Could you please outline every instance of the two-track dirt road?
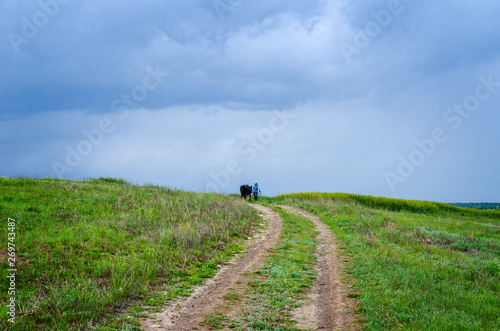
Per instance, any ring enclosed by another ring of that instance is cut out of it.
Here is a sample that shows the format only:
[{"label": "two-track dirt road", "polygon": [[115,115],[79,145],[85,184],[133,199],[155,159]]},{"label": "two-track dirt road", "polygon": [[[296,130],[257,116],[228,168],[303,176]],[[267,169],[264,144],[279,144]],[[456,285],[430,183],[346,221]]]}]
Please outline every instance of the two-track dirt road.
[{"label": "two-track dirt road", "polygon": [[[282,223],[280,216],[269,208],[259,205],[254,204],[250,205],[259,210],[263,218],[270,223],[268,228],[254,237],[248,250],[220,269],[216,276],[195,290],[193,294],[188,298],[169,305],[161,312],[155,314],[149,319],[141,321],[143,327],[147,330],[209,330],[201,324],[207,315],[211,313],[215,308],[224,304],[224,298],[228,291],[241,290],[246,286],[246,275],[262,268],[267,259],[268,251],[277,245],[281,231]],[[307,217],[313,222],[319,232],[316,270],[318,274],[317,279],[307,295],[311,300],[305,300],[305,305],[294,312],[294,318],[300,322],[296,327],[300,329],[327,330],[356,330],[360,329],[359,323],[355,323],[354,309],[355,305],[354,299],[347,299],[347,290],[340,280],[341,265],[338,254],[338,250],[333,241],[332,233],[325,224],[321,222],[319,218],[298,208],[282,206],[286,211]]]}]

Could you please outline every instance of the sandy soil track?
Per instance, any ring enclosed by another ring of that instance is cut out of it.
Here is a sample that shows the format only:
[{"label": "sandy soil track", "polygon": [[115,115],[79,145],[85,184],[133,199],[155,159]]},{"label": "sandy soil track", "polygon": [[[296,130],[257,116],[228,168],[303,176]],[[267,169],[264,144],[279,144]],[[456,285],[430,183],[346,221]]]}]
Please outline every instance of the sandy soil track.
[{"label": "sandy soil track", "polygon": [[[223,267],[213,279],[208,280],[206,284],[196,289],[190,297],[167,306],[164,311],[155,314],[149,319],[141,321],[143,327],[147,330],[209,330],[200,324],[205,319],[206,315],[212,313],[219,306],[224,305],[224,297],[229,290],[243,291],[246,284],[244,273],[256,271],[263,267],[267,259],[267,251],[275,247],[278,242],[282,227],[282,221],[279,214],[264,206],[252,204],[251,206],[259,210],[263,218],[269,222],[269,226],[263,233],[256,235],[247,251]],[[340,280],[341,265],[337,248],[334,243],[331,231],[319,218],[296,207],[282,206],[286,211],[304,216],[312,221],[319,232],[318,261],[316,268],[318,276],[310,291],[303,307],[294,312],[294,317],[299,321],[298,328],[302,329],[325,330],[358,330],[362,328],[355,321],[355,300],[347,298],[347,290]],[[226,313],[232,316],[232,311]],[[239,308],[233,307],[234,311]]]}]

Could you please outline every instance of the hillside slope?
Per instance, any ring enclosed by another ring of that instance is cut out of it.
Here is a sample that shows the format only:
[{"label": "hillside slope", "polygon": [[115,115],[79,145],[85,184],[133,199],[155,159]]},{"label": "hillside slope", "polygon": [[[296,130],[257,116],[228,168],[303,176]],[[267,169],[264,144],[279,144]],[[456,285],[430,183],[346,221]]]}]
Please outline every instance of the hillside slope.
[{"label": "hillside slope", "polygon": [[[82,181],[51,179],[14,179],[0,178],[0,212],[2,243],[0,277],[5,280],[10,269],[15,267],[15,324],[8,321],[6,304],[14,296],[9,294],[9,282],[0,282],[0,323],[2,329],[22,330],[90,328],[100,325],[116,328],[125,323],[136,324],[135,314],[140,315],[140,303],[154,307],[163,304],[167,299],[189,293],[191,286],[202,283],[204,278],[213,276],[219,264],[240,250],[239,239],[247,237],[255,228],[258,220],[256,212],[238,199],[216,194],[200,194],[178,191],[152,186],[135,186],[120,180],[105,178]],[[129,318],[117,315],[127,307]],[[13,266],[8,264],[8,253],[14,255]],[[15,225],[8,229],[9,217]]]}]

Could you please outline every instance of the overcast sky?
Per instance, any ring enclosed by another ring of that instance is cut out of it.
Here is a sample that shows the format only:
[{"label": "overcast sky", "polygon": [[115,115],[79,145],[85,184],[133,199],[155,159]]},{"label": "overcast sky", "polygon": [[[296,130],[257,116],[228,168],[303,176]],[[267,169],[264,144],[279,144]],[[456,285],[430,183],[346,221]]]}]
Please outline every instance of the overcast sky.
[{"label": "overcast sky", "polygon": [[123,177],[134,183],[152,183],[185,190],[239,192],[239,185],[259,182],[263,195],[308,191],[339,192],[449,202],[500,201],[500,160],[498,151],[500,114],[500,2],[493,0],[389,0],[287,1],[209,0],[175,1],[171,0],[115,1],[44,0],[36,1],[0,0],[0,176],[57,177],[75,179],[106,176]]}]

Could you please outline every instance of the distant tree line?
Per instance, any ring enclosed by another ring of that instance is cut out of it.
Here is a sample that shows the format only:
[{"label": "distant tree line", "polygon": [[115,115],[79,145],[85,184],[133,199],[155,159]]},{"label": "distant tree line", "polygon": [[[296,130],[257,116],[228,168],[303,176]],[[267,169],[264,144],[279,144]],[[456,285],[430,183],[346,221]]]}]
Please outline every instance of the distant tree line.
[{"label": "distant tree line", "polygon": [[478,209],[485,209],[500,210],[500,203],[450,203],[453,205],[459,207],[469,208]]}]

